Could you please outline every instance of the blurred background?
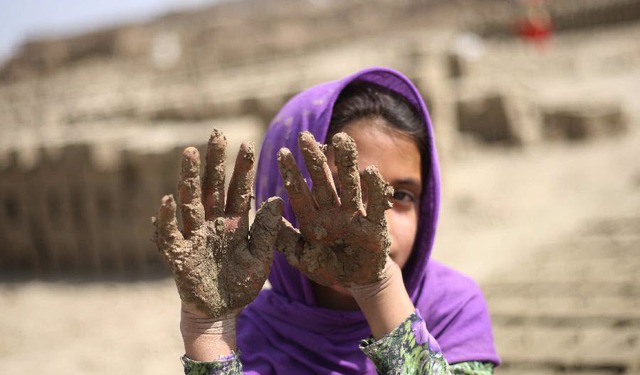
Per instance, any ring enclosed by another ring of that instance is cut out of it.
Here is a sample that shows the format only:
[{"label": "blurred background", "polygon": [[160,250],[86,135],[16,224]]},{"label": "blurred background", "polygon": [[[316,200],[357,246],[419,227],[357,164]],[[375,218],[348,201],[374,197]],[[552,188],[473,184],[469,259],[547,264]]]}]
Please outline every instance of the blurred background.
[{"label": "blurred background", "polygon": [[162,195],[175,192],[181,149],[192,144],[202,150],[213,127],[221,129],[230,141],[228,174],[241,140],[252,140],[259,146],[270,119],[287,99],[304,88],[374,65],[396,68],[415,81],[430,107],[442,164],[443,206],[434,257],[474,277],[484,290],[492,315],[496,343],[504,362],[500,374],[640,374],[640,31],[640,0],[256,0],[218,1],[138,0],[118,3],[97,1],[3,1],[0,5],[0,315],[0,374],[32,369],[58,373],[180,373],[179,299],[171,278],[150,240],[154,215]]}]

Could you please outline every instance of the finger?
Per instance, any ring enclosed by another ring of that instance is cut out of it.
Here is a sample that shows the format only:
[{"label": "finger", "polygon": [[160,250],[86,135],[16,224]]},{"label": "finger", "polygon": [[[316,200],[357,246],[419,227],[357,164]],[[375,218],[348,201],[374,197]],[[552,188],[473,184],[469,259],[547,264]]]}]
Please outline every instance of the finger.
[{"label": "finger", "polygon": [[367,217],[370,221],[383,225],[385,221],[384,211],[392,207],[390,200],[393,195],[393,187],[392,187],[384,181],[378,171],[377,167],[372,165],[367,167],[363,172],[362,177],[366,185],[367,195]]},{"label": "finger", "polygon": [[209,139],[204,174],[202,182],[203,186],[202,192],[203,196],[203,203],[205,210],[205,216],[208,221],[214,217],[223,216],[225,208],[225,172],[226,150],[227,143],[223,133],[214,128]]},{"label": "finger", "polygon": [[270,265],[273,260],[274,249],[282,218],[283,202],[281,198],[277,197],[272,197],[265,201],[256,213],[256,217],[251,227],[250,236],[250,250],[253,256],[260,260],[263,263],[267,263]]},{"label": "finger", "polygon": [[307,168],[312,181],[312,194],[316,201],[319,209],[335,207],[339,204],[339,200],[336,191],[331,171],[327,163],[327,159],[319,145],[315,140],[311,133],[305,131],[300,133],[299,138],[299,143],[305,162]]},{"label": "finger", "polygon": [[155,227],[155,236],[154,240],[159,250],[164,256],[170,264],[172,259],[171,254],[171,250],[175,248],[177,244],[183,240],[183,237],[178,228],[176,217],[176,205],[172,195],[167,195],[162,198],[162,202],[157,216],[152,218],[152,221]]},{"label": "finger", "polygon": [[315,205],[311,194],[306,183],[299,170],[295,160],[289,149],[283,147],[278,153],[278,160],[279,168],[284,184],[288,196],[295,214],[300,222],[304,222],[307,216],[315,211]]},{"label": "finger", "polygon": [[284,218],[282,218],[275,244],[276,249],[284,254],[287,261],[294,268],[300,268],[300,259],[301,259],[304,246],[304,239],[300,232],[295,228]]},{"label": "finger", "polygon": [[332,144],[334,148],[335,156],[335,161],[338,172],[338,179],[340,186],[340,201],[343,208],[351,212],[358,211],[364,213],[360,181],[360,174],[358,169],[356,144],[352,138],[345,133],[338,133],[332,137]]},{"label": "finger", "polygon": [[179,185],[179,198],[180,208],[184,225],[184,231],[185,237],[189,237],[199,228],[204,224],[204,209],[201,199],[201,189],[199,172],[200,170],[200,162],[199,153],[197,149],[193,147],[189,147],[184,150]]},{"label": "finger", "polygon": [[232,216],[245,215],[249,212],[252,195],[252,189],[254,176],[253,167],[255,156],[254,148],[253,144],[244,142],[241,146],[237,156],[233,173],[231,179],[229,188],[225,213]]}]

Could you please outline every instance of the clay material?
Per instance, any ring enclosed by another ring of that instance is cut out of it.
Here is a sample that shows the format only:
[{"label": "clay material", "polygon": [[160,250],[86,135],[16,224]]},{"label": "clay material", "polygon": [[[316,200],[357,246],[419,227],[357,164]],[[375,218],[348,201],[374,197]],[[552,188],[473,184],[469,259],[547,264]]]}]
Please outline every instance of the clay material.
[{"label": "clay material", "polygon": [[389,200],[394,190],[382,179],[375,166],[370,166],[362,173],[368,196],[368,203],[366,211],[363,204],[355,143],[351,137],[344,133],[338,133],[332,139],[341,190],[338,196],[323,148],[309,132],[301,132],[299,142],[313,185],[310,192],[289,149],[281,149],[278,158],[281,175],[299,225],[299,231],[284,219],[278,237],[276,247],[284,253],[289,263],[303,272],[307,277],[322,285],[338,284],[346,286],[370,284],[381,279],[390,244],[384,211],[391,206]]},{"label": "clay material", "polygon": [[213,318],[220,318],[238,311],[256,297],[268,276],[273,258],[274,246],[281,220],[282,202],[281,198],[269,198],[257,212],[253,226],[249,227],[248,213],[252,196],[254,151],[252,144],[244,143],[239,151],[231,181],[225,208],[224,193],[224,161],[226,142],[222,133],[214,130],[210,140],[202,188],[199,179],[200,161],[197,149],[188,147],[184,152],[179,186],[180,210],[184,224],[184,231],[179,231],[176,216],[176,204],[171,196],[164,196],[157,218],[153,220],[155,227],[155,241],[160,252],[171,267],[181,299],[207,313]]}]

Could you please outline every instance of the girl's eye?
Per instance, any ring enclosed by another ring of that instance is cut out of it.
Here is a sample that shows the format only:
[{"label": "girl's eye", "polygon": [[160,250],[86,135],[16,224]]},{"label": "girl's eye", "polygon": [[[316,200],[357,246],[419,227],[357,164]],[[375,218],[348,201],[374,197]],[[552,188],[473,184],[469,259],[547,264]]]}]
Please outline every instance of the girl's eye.
[{"label": "girl's eye", "polygon": [[396,190],[393,196],[393,200],[399,201],[401,202],[412,203],[416,202],[416,198],[415,195],[410,192],[402,190]]}]

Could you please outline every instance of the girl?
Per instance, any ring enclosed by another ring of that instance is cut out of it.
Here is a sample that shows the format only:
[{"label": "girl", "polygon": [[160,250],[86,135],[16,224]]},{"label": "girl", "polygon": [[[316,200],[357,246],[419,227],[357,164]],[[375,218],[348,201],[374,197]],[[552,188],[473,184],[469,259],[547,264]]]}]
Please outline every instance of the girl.
[{"label": "girl", "polygon": [[[185,150],[180,186],[180,204],[185,226],[181,235],[175,220],[175,205],[171,197],[165,197],[156,222],[156,243],[172,267],[183,303],[181,325],[186,354],[183,358],[186,373],[248,373],[252,374],[361,373],[490,374],[499,362],[494,346],[486,303],[475,282],[430,258],[439,208],[439,171],[432,126],[423,99],[410,81],[399,73],[385,68],[369,68],[337,81],[318,85],[295,96],[281,109],[266,134],[257,171],[256,200],[263,203],[249,232],[247,213],[250,199],[252,148],[244,144],[237,158],[226,207],[224,203],[224,138],[214,130],[209,146],[201,197],[199,181],[199,158],[194,148]],[[261,283],[268,274],[272,289],[260,291]],[[326,150],[314,140],[332,144]],[[360,183],[359,166],[371,166],[364,169]],[[272,253],[273,244],[280,251]]]}]

